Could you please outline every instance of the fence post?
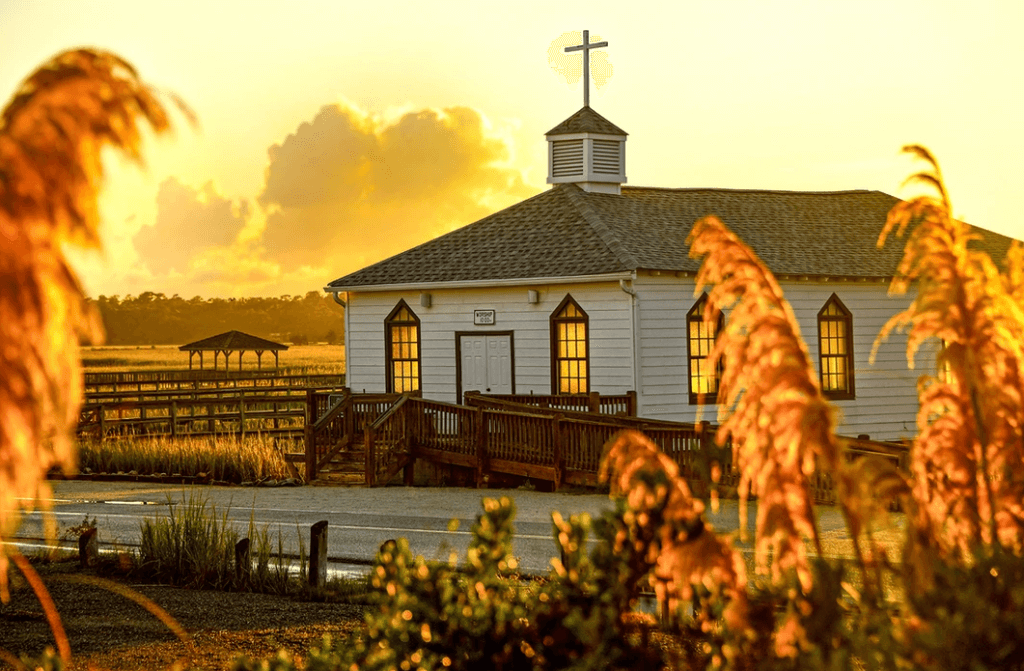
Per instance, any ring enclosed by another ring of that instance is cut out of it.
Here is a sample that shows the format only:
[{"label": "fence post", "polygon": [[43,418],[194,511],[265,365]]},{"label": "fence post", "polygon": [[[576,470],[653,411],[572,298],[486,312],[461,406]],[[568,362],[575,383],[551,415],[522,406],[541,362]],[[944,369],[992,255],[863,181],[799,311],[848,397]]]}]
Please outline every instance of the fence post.
[{"label": "fence post", "polygon": [[175,401],[172,401],[170,409],[170,427],[171,431],[170,432],[172,437],[177,437],[177,405]]},{"label": "fence post", "polygon": [[483,407],[478,406],[475,410],[475,447],[476,457],[475,485],[478,489],[483,486],[486,467],[487,455],[487,421]]},{"label": "fence post", "polygon": [[248,585],[250,581],[251,571],[250,538],[243,538],[235,544],[235,575],[236,585],[241,586],[239,587]]},{"label": "fence post", "polygon": [[245,393],[239,387],[239,396],[238,400],[239,410],[239,426],[240,438],[244,440],[245,434]]},{"label": "fence post", "polygon": [[313,482],[317,476],[317,457],[315,447],[315,439],[313,426],[307,423],[304,428],[304,438],[306,482],[309,483]]},{"label": "fence post", "polygon": [[344,415],[344,435],[349,437],[351,444],[355,442],[355,424],[353,408],[353,399],[351,391],[346,388],[343,403],[346,405],[342,411]]},{"label": "fence post", "polygon": [[627,416],[633,417],[637,417],[637,393],[635,390],[627,391]]},{"label": "fence post", "polygon": [[311,530],[309,567],[309,585],[313,588],[326,586],[328,523],[326,519],[312,525]]},{"label": "fence post", "polygon": [[600,412],[600,394],[597,392],[591,392],[588,396],[588,400],[589,412],[597,414],[601,413]]},{"label": "fence post", "polygon": [[375,455],[374,434],[371,426],[368,422],[364,427],[365,463],[365,482],[368,487],[373,487],[375,484]]},{"label": "fence post", "polygon": [[553,484],[553,491],[557,491],[562,483],[564,466],[562,452],[562,429],[561,425],[563,417],[561,414],[555,414],[552,419],[553,443],[553,463],[555,476]]},{"label": "fence post", "polygon": [[83,532],[78,539],[80,567],[85,568],[95,564],[98,554],[98,529],[95,527],[90,527]]}]

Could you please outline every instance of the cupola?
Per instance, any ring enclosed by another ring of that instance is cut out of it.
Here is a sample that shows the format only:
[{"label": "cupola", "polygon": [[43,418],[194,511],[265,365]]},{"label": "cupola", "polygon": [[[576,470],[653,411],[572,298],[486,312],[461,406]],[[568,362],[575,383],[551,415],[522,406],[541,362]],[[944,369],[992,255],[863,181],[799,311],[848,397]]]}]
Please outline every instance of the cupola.
[{"label": "cupola", "polygon": [[584,106],[576,113],[546,133],[549,149],[549,169],[547,184],[575,183],[587,192],[621,194],[621,185],[626,183],[625,166],[625,142],[628,134],[616,126],[588,106]]}]

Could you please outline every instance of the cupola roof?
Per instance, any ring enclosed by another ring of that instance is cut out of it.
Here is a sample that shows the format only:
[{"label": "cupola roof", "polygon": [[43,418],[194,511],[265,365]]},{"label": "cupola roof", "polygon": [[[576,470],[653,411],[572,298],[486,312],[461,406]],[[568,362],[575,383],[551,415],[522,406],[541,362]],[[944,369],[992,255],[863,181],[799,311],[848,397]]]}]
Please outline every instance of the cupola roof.
[{"label": "cupola roof", "polygon": [[585,106],[545,134],[546,136],[579,133],[594,133],[626,136],[628,134],[588,106]]}]

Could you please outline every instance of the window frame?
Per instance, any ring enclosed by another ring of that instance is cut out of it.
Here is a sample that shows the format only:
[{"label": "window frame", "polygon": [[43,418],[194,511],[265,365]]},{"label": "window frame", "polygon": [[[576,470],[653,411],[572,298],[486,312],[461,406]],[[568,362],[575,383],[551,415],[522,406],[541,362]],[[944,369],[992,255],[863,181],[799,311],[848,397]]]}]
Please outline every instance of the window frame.
[{"label": "window frame", "polygon": [[[570,294],[566,295],[549,317],[550,329],[551,391],[552,395],[588,394],[592,388],[591,381],[590,358],[591,351],[589,339],[590,332],[589,323],[589,315]],[[584,335],[583,340],[585,352],[585,357],[564,358],[558,357],[559,349],[558,326],[563,323],[569,323],[584,324]],[[561,392],[560,362],[564,360],[573,361],[582,361],[584,365],[584,375],[585,389],[575,392],[569,391]],[[558,317],[570,304],[580,313],[581,317]]]},{"label": "window frame", "polygon": [[[422,332],[420,319],[404,299],[400,299],[395,307],[384,320],[385,372],[386,393],[395,393],[395,377],[394,364],[396,360],[393,355],[392,327],[397,326],[414,326],[416,337],[416,357],[407,359],[397,359],[397,361],[416,361],[416,389],[404,390],[410,393],[419,393],[422,389]],[[407,310],[412,319],[411,321],[400,321],[396,318],[403,309]]]},{"label": "window frame", "polygon": [[[834,291],[817,314],[819,379],[819,384],[822,392],[825,397],[832,400],[850,400],[855,399],[855,366],[852,312],[845,305]],[[845,354],[841,355],[825,354],[823,346],[823,322],[837,322],[843,325],[845,338],[847,345]],[[829,390],[825,388],[824,362],[826,358],[845,359],[847,384],[845,389],[839,389]],[[842,315],[824,315],[832,303],[836,305]]]},{"label": "window frame", "polygon": [[[724,366],[722,360],[718,361],[715,372],[716,383],[714,392],[700,394],[693,391],[694,371],[693,361],[702,357],[692,355],[691,323],[698,322],[703,324],[704,320],[703,312],[708,303],[708,296],[705,291],[696,301],[688,312],[686,318],[687,379],[688,400],[690,405],[704,405],[717,403],[723,370]],[[715,327],[715,333],[711,345],[713,346],[724,327],[724,318],[720,311]],[[702,358],[706,360],[706,355]]]}]

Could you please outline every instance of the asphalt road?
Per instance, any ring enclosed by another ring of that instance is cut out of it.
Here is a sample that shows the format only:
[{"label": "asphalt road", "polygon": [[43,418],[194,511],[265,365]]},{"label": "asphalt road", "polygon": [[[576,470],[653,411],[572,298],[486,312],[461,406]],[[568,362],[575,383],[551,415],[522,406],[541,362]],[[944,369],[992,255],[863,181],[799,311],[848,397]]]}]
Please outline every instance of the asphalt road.
[{"label": "asphalt road", "polygon": [[[406,537],[414,553],[430,559],[446,560],[453,550],[464,558],[472,523],[481,511],[482,498],[513,497],[517,506],[513,550],[524,573],[545,574],[557,550],[552,536],[551,511],[556,510],[564,514],[588,513],[595,518],[612,505],[607,495],[546,493],[522,490],[483,490],[452,488],[374,488],[312,487],[250,488],[114,482],[53,481],[53,510],[59,531],[95,517],[101,544],[138,545],[141,519],[167,516],[191,497],[202,501],[219,518],[225,515],[244,537],[251,523],[270,532],[275,549],[280,536],[286,553],[299,554],[300,536],[308,549],[310,526],[321,520],[328,520],[328,556],[332,562],[363,564],[372,561],[381,543],[388,539]],[[827,542],[826,551],[839,555],[846,555],[845,529],[838,511],[832,508],[819,509],[819,528]],[[717,514],[709,512],[708,519],[718,531],[735,531],[739,525],[737,501],[723,501]],[[24,518],[17,537],[27,550],[44,538],[39,512]],[[460,521],[457,531],[449,532],[449,520]],[[751,504],[750,519],[752,525],[757,509]]]}]

